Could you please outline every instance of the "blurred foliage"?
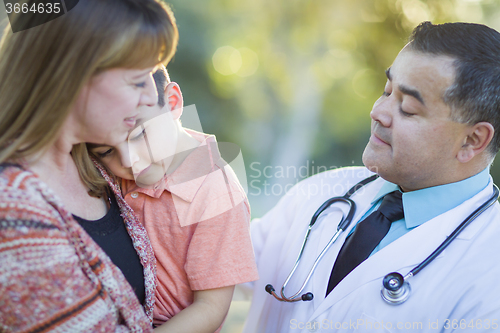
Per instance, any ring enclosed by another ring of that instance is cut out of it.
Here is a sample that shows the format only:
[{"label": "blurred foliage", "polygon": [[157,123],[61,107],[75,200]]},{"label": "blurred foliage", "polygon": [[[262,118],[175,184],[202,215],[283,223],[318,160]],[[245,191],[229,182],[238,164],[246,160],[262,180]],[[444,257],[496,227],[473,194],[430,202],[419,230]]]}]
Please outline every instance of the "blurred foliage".
[{"label": "blurred foliage", "polygon": [[[381,95],[386,80],[384,72],[404,45],[412,29],[421,21],[430,20],[434,23],[464,21],[484,23],[499,30],[500,14],[498,2],[485,0],[279,0],[272,1],[253,0],[167,0],[173,9],[179,26],[180,42],[175,58],[168,68],[172,79],[180,84],[187,105],[196,104],[204,132],[215,134],[219,141],[234,142],[242,148],[249,181],[258,180],[249,189],[249,197],[255,216],[261,216],[284,192],[276,190],[273,196],[255,190],[263,186],[264,176],[256,170],[271,166],[267,173],[275,176],[278,166],[309,166],[308,175],[315,174],[319,165],[328,168],[351,165],[361,165],[361,155],[370,135],[370,112],[373,102]],[[295,176],[282,177],[266,180],[281,186],[294,181]],[[500,180],[500,167],[494,167],[493,174]]]}]

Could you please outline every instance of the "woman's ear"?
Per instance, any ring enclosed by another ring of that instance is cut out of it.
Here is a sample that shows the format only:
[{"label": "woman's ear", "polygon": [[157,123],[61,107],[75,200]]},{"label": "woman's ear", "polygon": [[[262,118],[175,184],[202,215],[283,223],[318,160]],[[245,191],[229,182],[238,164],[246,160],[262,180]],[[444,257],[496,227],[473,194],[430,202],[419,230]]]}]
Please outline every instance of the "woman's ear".
[{"label": "woman's ear", "polygon": [[165,100],[169,110],[172,112],[172,116],[174,120],[179,119],[182,114],[183,110],[183,99],[181,91],[179,85],[175,82],[171,82],[166,85],[165,90]]},{"label": "woman's ear", "polygon": [[492,139],[494,134],[494,127],[488,122],[480,122],[470,127],[468,134],[465,138],[462,146],[457,155],[458,160],[463,163],[469,162],[474,156],[478,155],[484,151],[488,146]]}]

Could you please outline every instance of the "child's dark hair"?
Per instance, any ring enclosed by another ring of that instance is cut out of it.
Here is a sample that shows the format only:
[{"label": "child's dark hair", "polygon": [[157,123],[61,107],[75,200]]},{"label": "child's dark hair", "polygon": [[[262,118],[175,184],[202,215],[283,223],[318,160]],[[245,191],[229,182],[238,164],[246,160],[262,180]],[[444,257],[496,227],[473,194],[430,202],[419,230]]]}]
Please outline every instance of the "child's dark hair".
[{"label": "child's dark hair", "polygon": [[163,65],[160,65],[153,75],[153,78],[157,89],[158,99],[158,104],[161,108],[162,107],[166,104],[165,103],[164,93],[166,85],[170,82],[170,79],[168,73]]}]

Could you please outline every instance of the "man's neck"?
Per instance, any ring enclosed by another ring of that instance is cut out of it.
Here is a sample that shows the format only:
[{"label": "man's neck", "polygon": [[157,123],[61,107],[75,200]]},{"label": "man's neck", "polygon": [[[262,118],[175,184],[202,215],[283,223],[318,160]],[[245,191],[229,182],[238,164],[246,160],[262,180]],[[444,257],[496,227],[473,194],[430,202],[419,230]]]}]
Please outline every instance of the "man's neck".
[{"label": "man's neck", "polygon": [[467,179],[474,176],[481,172],[490,165],[491,165],[491,161],[486,161],[483,163],[476,163],[465,166],[464,165],[458,166],[458,168],[454,170],[449,170],[448,174],[448,178],[441,177],[438,179],[433,180],[427,179],[425,184],[409,183],[404,185],[398,184],[403,192],[408,192],[422,189],[437,186],[454,183]]}]

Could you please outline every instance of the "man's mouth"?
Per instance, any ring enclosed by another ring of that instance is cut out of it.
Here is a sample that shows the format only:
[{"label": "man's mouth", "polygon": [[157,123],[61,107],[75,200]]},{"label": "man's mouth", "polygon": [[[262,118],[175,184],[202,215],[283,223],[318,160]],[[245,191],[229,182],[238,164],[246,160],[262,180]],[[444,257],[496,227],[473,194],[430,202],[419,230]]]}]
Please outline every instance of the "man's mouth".
[{"label": "man's mouth", "polygon": [[390,144],[386,141],[385,140],[380,138],[376,133],[372,133],[371,138],[370,136],[370,141],[371,141],[376,144],[383,145],[389,145],[390,147]]}]

